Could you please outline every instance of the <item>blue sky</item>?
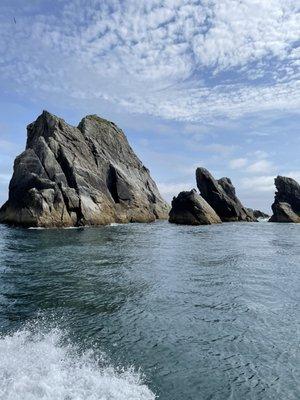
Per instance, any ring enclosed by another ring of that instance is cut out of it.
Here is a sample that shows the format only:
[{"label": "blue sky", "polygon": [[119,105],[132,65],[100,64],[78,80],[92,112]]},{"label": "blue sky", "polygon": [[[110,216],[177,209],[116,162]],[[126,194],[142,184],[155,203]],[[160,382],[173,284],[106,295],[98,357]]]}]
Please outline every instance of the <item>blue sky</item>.
[{"label": "blue sky", "polygon": [[116,123],[125,131],[132,146],[151,173],[165,198],[169,200],[180,191],[195,187],[195,168],[200,165],[208,168],[216,177],[229,176],[235,185],[238,194],[246,206],[269,210],[274,194],[273,178],[278,174],[290,176],[300,181],[299,151],[300,147],[300,87],[299,80],[300,58],[300,3],[293,0],[106,0],[2,0],[0,6],[0,88],[0,204],[5,201],[14,158],[24,149],[26,138],[26,125],[34,120],[45,109],[76,125],[84,115],[95,113]]}]

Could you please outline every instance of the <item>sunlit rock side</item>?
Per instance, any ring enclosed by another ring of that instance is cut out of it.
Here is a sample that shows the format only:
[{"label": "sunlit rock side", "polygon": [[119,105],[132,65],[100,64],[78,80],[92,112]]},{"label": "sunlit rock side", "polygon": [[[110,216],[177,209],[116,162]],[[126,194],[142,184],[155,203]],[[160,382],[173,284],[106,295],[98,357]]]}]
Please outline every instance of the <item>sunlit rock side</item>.
[{"label": "sunlit rock side", "polygon": [[270,222],[289,222],[300,223],[300,186],[298,182],[291,178],[280,176],[275,177],[275,185],[277,190],[275,194],[275,198],[272,207],[273,214],[271,218],[270,217]]},{"label": "sunlit rock side", "polygon": [[100,225],[115,222],[148,222],[168,217],[169,207],[160,194],[147,169],[133,152],[122,130],[113,123],[94,115],[83,118],[78,127],[69,126],[64,120],[44,111],[35,121],[27,127],[28,137],[25,151],[15,159],[14,172],[9,187],[9,198],[0,210],[0,222],[25,226],[53,227],[87,225]]},{"label": "sunlit rock side", "polygon": [[225,177],[217,180],[205,168],[199,167],[196,171],[196,176],[197,186],[201,195],[215,211],[223,222],[236,221],[257,221],[253,214],[247,210],[236,196],[235,189],[230,179]]},{"label": "sunlit rock side", "polygon": [[169,216],[169,222],[177,224],[194,225],[207,225],[215,223],[222,223],[219,217],[206,201],[194,190],[180,192],[178,196],[173,198],[171,210]]}]

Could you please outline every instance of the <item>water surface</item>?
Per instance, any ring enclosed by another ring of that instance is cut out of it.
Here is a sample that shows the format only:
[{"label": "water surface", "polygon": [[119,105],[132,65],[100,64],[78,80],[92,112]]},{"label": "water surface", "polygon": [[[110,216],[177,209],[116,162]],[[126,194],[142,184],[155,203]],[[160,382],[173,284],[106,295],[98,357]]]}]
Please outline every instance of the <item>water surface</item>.
[{"label": "water surface", "polygon": [[69,400],[77,399],[125,400],[154,399],[170,400],[279,399],[300,399],[299,362],[300,225],[263,223],[231,223],[213,226],[191,227],[171,225],[164,221],[151,224],[118,225],[96,228],[54,230],[30,230],[0,227],[0,380],[5,383],[0,388],[0,400],[38,399]]}]

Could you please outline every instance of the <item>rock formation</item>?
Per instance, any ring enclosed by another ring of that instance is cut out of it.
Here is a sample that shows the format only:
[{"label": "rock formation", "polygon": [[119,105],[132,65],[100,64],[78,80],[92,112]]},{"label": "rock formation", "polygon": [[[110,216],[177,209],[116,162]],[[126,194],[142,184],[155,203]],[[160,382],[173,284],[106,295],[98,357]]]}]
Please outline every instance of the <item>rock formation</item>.
[{"label": "rock formation", "polygon": [[235,189],[230,179],[225,177],[218,180],[214,179],[212,175],[204,168],[197,168],[196,175],[197,186],[201,195],[215,211],[223,222],[234,221],[256,221],[254,215],[245,208],[237,197],[235,191]]},{"label": "rock formation", "polygon": [[272,208],[273,214],[271,218],[270,217],[270,222],[291,222],[300,223],[300,186],[298,182],[291,178],[280,176],[275,177],[275,185],[277,190],[275,194],[275,199]]},{"label": "rock formation", "polygon": [[148,222],[160,218],[167,218],[169,207],[160,195],[155,183],[150,176],[149,171],[141,162],[131,148],[123,132],[113,123],[94,115],[83,118],[77,128],[69,125],[62,119],[44,111],[27,129],[28,133],[26,150],[15,159],[14,172],[9,187],[9,199],[0,210],[0,222],[25,226],[58,227],[62,226],[99,225],[114,222]]},{"label": "rock formation", "polygon": [[248,212],[253,214],[254,218],[259,219],[266,219],[271,217],[267,214],[259,210],[254,210],[250,208],[247,208]]},{"label": "rock formation", "polygon": [[173,198],[171,210],[169,214],[169,222],[178,224],[195,225],[206,225],[216,223],[222,223],[219,217],[207,202],[194,190],[180,192],[178,196]]}]

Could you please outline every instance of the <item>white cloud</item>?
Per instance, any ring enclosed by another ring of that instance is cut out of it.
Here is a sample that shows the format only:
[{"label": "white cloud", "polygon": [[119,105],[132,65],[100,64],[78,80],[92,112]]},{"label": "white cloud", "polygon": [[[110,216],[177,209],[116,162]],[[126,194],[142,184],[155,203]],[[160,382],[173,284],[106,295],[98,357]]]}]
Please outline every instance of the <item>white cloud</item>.
[{"label": "white cloud", "polygon": [[258,174],[263,174],[268,173],[274,170],[274,166],[272,162],[267,160],[262,159],[253,163],[247,167],[247,171],[251,173]]},{"label": "white cloud", "polygon": [[264,176],[260,176],[248,178],[244,178],[241,183],[242,188],[250,190],[256,192],[273,192],[275,191],[274,182],[274,176],[268,175],[262,175]]},{"label": "white cloud", "polygon": [[243,167],[247,164],[248,160],[245,158],[238,158],[230,160],[229,165],[231,169],[239,169]]},{"label": "white cloud", "polygon": [[[243,178],[241,181],[241,188],[246,189],[250,192],[255,193],[263,192],[270,193],[270,194],[275,193],[275,186],[274,182],[275,176],[273,175],[262,175],[260,176],[251,177]],[[294,179],[299,182],[300,182],[300,171],[292,171],[288,172],[284,172],[279,175],[290,177]]]},{"label": "white cloud", "polygon": [[8,82],[18,91],[31,89],[32,97],[50,95],[56,98],[63,96],[75,102],[93,101],[99,103],[107,101],[135,112],[146,113],[165,118],[192,121],[202,121],[221,116],[233,118],[246,114],[274,110],[300,111],[300,92],[297,77],[300,56],[293,46],[300,36],[300,15],[295,0],[269,0],[264,2],[257,0],[205,0],[201,2],[190,0],[113,0],[91,0],[88,7],[86,0],[75,0],[66,4],[60,9],[53,7],[57,14],[34,12],[22,14],[16,9],[18,24],[13,24],[11,20],[12,11],[8,8],[2,12],[0,34],[1,63],[0,70],[3,81]]}]

